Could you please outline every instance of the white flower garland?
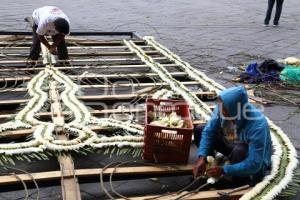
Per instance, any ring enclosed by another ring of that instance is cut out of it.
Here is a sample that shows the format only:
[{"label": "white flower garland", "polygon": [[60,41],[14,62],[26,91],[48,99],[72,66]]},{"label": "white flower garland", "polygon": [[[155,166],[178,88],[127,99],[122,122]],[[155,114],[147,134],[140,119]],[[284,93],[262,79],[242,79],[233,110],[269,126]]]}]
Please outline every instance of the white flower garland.
[{"label": "white flower garland", "polygon": [[157,91],[152,95],[153,100],[154,99],[170,99],[174,94],[174,92],[170,90],[164,89],[162,89]]},{"label": "white flower garland", "polygon": [[145,54],[145,52],[131,41],[127,42],[129,41],[124,40],[125,45],[133,52],[137,54],[138,57],[150,67],[155,72],[160,76],[160,78],[169,84],[172,90],[173,90],[182,96],[189,104],[190,105],[194,107],[195,111],[201,115],[204,119],[208,120],[210,116],[209,115],[211,111],[208,105],[199,100],[196,95],[190,92],[189,91],[182,83],[173,78],[170,74],[161,64],[154,61],[153,58]]}]

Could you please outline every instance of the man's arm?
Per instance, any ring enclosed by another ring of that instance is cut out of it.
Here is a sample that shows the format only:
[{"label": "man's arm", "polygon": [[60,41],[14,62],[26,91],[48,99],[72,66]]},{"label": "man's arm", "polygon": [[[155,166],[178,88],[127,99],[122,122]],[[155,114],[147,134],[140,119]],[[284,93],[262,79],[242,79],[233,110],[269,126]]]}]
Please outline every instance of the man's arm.
[{"label": "man's arm", "polygon": [[39,35],[38,33],[38,35],[40,42],[42,42],[49,50],[51,46],[49,43],[46,39],[44,35]]},{"label": "man's arm", "polygon": [[57,51],[56,46],[52,45],[51,46],[47,40],[44,35],[38,35],[40,41],[49,49],[50,53],[56,55],[57,53]]},{"label": "man's arm", "polygon": [[201,156],[204,157],[208,156],[208,155],[211,150],[214,138],[218,129],[220,128],[220,122],[219,107],[217,104],[216,106],[209,121],[208,122],[203,131],[201,137],[200,145],[198,151],[198,156],[201,157]]},{"label": "man's arm", "polygon": [[57,37],[52,45],[52,46],[57,47],[58,44],[64,40],[65,36],[64,34],[60,33],[59,33]]},{"label": "man's arm", "polygon": [[[211,118],[208,122],[203,131],[201,137],[200,145],[198,151],[198,159],[194,166],[193,171],[194,177],[198,176],[198,174],[202,174],[206,169],[206,165],[205,158],[209,153],[212,147],[214,136],[217,130],[220,126],[219,108],[220,107],[216,106],[213,113]],[[197,133],[200,134],[202,133]]]}]

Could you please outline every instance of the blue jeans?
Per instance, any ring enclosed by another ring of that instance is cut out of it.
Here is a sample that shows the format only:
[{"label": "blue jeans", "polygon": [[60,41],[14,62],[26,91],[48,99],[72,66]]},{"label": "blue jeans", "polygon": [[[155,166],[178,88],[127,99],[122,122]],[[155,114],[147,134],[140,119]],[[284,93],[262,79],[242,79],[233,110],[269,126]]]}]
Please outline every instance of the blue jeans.
[{"label": "blue jeans", "polygon": [[274,25],[278,25],[282,10],[282,7],[284,0],[273,0],[268,0],[268,8],[266,13],[266,17],[264,21],[264,24],[269,24],[269,20],[270,21],[273,8],[273,7],[275,3],[275,1],[276,1],[276,10],[274,19],[273,23]]}]

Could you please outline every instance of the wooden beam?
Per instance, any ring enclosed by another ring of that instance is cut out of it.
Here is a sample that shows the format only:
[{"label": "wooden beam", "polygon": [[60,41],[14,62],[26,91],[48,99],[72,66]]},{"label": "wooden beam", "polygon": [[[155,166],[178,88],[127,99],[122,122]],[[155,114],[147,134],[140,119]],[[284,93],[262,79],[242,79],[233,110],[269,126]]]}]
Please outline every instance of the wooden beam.
[{"label": "wooden beam", "polygon": [[[133,178],[137,176],[142,176],[147,175],[151,176],[176,175],[185,175],[192,174],[192,165],[173,165],[170,167],[162,167],[161,165],[157,167],[151,166],[129,167],[119,167],[114,173],[114,177],[133,176]],[[67,171],[63,174],[61,174],[61,171],[50,171],[48,172],[42,172],[27,174],[18,174],[18,177],[25,182],[32,182],[34,177],[34,181],[41,182],[59,180],[63,177],[66,178],[71,177],[72,179],[74,175],[72,171]],[[81,178],[95,177],[96,175],[98,178],[101,171],[105,177],[109,176],[113,172],[114,168],[107,168],[106,170],[102,171],[102,168],[92,169],[78,169],[74,172],[76,177]],[[14,175],[6,175],[4,176],[0,176],[0,185],[18,184],[20,182],[18,178]]]},{"label": "wooden beam", "polygon": [[[110,109],[96,110],[92,110],[90,113],[95,116],[103,115],[107,114],[122,113],[133,113],[144,112],[144,108],[132,108],[128,109]],[[44,112],[40,113],[36,113],[35,116],[42,117],[47,117],[51,116],[51,113],[49,112]],[[0,114],[0,119],[4,119],[8,118],[13,117],[16,115],[14,114],[2,114],[1,116]],[[61,115],[66,116],[71,114],[71,112],[69,112],[65,111],[61,113],[63,114]]]},{"label": "wooden beam", "polygon": [[[150,93],[146,92],[147,93],[135,94],[137,93],[129,94],[109,95],[93,95],[79,96],[78,99],[84,101],[96,101],[113,100],[126,100],[136,98],[146,98],[146,97],[151,95]],[[216,93],[212,92],[192,92],[195,94],[199,97],[202,98],[211,97],[216,97]]]},{"label": "wooden beam", "polygon": [[[74,52],[70,52],[68,53],[70,57],[75,57],[75,56],[79,57],[90,56],[135,56],[135,53],[131,52],[127,52],[123,51],[124,52],[92,52],[88,53]],[[28,53],[5,53],[5,56],[21,57],[19,58],[26,57],[26,58],[28,57]],[[159,51],[145,51],[146,54],[151,55],[159,55]]]},{"label": "wooden beam", "polygon": [[[116,78],[114,79],[121,78],[136,78],[155,77],[159,77],[158,74],[154,73],[145,73],[141,74],[137,73],[126,74],[128,73],[112,74],[93,74],[89,73],[91,74],[79,75],[70,75],[69,77],[74,80],[91,79],[97,79],[101,78],[103,79],[107,79],[112,78],[110,79]],[[20,76],[16,78],[13,77],[12,79],[11,77],[7,78],[0,78],[0,83],[3,82],[12,82],[25,81],[29,81],[33,78],[29,76]],[[171,72],[173,73],[169,73],[173,76],[184,76],[187,74],[184,72]]]},{"label": "wooden beam", "polygon": [[[94,69],[105,70],[110,69],[108,70],[117,69],[126,69],[130,68],[137,69],[145,68],[150,69],[150,67],[144,64],[135,64],[137,65],[131,64],[132,65],[127,64],[125,65],[107,65],[93,66],[89,65],[81,66],[69,66],[65,67],[57,66],[56,69],[61,70],[65,70],[84,69]],[[1,67],[0,73],[1,72],[10,72],[14,71],[18,72],[35,71],[40,71],[45,69],[45,67],[33,67],[23,66],[19,66],[17,67],[5,67],[7,68]],[[173,64],[162,64],[163,66],[167,68],[171,67],[175,67],[179,65]]]},{"label": "wooden beam", "polygon": [[[170,84],[163,82],[157,82],[155,83],[116,83],[108,85],[107,84],[97,85],[81,85],[80,87],[83,91],[84,89],[101,88],[105,88],[103,89],[109,88],[113,88],[115,89],[123,87],[128,87],[133,88],[140,87],[163,86],[167,86]],[[0,93],[11,92],[27,92],[27,88],[13,88],[11,89],[10,88],[6,89],[0,90]],[[183,81],[181,83],[187,86],[192,85],[199,85],[200,83],[196,81]]]},{"label": "wooden beam", "polygon": [[8,35],[4,36],[0,36],[0,41],[3,42],[3,41],[8,42],[21,40],[26,39],[26,36],[16,35]]},{"label": "wooden beam", "polygon": [[[118,49],[128,49],[128,47],[126,46],[122,46],[122,45],[120,46],[89,46],[71,46],[67,47],[69,51],[70,50],[81,50],[98,49]],[[0,47],[0,50],[29,50],[30,48],[30,46],[25,47],[15,46],[12,46],[8,47]],[[143,46],[138,46],[141,48],[154,48],[150,45],[141,45]]]},{"label": "wooden beam", "polygon": [[[75,41],[68,41],[67,39],[67,46],[119,46],[124,44],[123,41],[124,40],[93,40],[79,41],[73,42]],[[16,46],[27,47],[31,46],[31,41],[11,41],[13,42],[5,41],[0,41],[0,46],[8,46],[8,45],[12,46]],[[143,40],[133,40],[134,43],[138,45],[145,45],[145,41]]]},{"label": "wooden beam", "polygon": [[[9,131],[5,131],[1,133],[1,137],[10,138],[12,139],[15,138],[25,137],[31,135],[35,130],[35,128],[30,128],[32,129],[13,130]],[[99,132],[104,132],[111,128],[109,128],[98,126],[91,126],[89,127],[92,131]],[[206,121],[202,120],[196,120],[194,121],[193,122],[194,126],[197,125],[203,125],[203,127],[206,123]]]},{"label": "wooden beam", "polygon": [[[138,58],[103,58],[100,58],[96,59],[70,59],[71,64],[72,62],[83,63],[88,62],[86,63],[95,62],[114,62],[131,61],[142,61]],[[27,64],[27,61],[25,60],[2,60],[1,59],[0,64]],[[152,58],[156,61],[169,60],[165,57],[154,57],[156,58]],[[39,64],[43,63],[43,60],[38,60],[37,63]],[[57,62],[60,61],[66,61],[64,60],[57,60]]]},{"label": "wooden beam", "polygon": [[[110,95],[99,95],[79,96],[78,99],[84,101],[96,101],[115,100],[129,100],[135,98],[140,98],[142,99],[152,95],[147,93],[143,94],[139,94],[131,93],[132,94],[128,94]],[[0,101],[0,106],[9,105],[14,105],[23,104],[29,102],[30,99],[19,99],[17,100],[4,100]],[[214,99],[216,96],[217,95],[213,92],[192,92],[195,94],[200,98],[209,98]]]},{"label": "wooden beam", "polygon": [[[228,189],[224,190],[218,190],[202,191],[189,195],[188,195],[181,199],[188,200],[218,200],[222,199],[218,192],[230,192],[231,190],[232,189]],[[251,190],[251,188],[249,189],[247,189],[230,194],[227,199],[236,199],[242,196]],[[184,194],[188,193],[188,191],[185,191],[181,193],[176,195],[163,196],[165,197],[157,198],[160,200],[164,200],[175,199],[179,197]],[[134,197],[130,197],[130,200],[140,200],[149,199],[153,198],[154,199],[160,195],[146,195],[148,196]],[[121,197],[120,199],[116,199],[119,200],[123,200]]]},{"label": "wooden beam", "polygon": [[[75,177],[75,173],[74,164],[72,158],[70,154],[59,154],[58,156],[58,160],[60,164],[60,168],[62,176],[61,182],[63,200],[81,200],[81,198],[79,186],[77,178]],[[59,141],[60,140],[68,140],[68,138],[64,132],[62,127],[64,124],[64,118],[61,112],[60,99],[57,89],[57,84],[55,81],[51,81],[50,84],[50,89],[49,94],[51,102],[51,108],[52,120],[55,125],[56,125],[55,130],[57,132]],[[73,176],[67,177],[65,177],[62,175],[66,173],[69,173]]]}]

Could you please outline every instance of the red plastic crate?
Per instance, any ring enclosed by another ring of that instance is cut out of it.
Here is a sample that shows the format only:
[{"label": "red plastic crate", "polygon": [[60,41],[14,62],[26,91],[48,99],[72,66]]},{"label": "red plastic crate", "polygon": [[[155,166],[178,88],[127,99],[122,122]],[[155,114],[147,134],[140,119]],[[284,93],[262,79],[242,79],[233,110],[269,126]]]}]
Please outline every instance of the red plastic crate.
[{"label": "red plastic crate", "polygon": [[[190,114],[189,105],[185,101],[173,100],[147,99],[146,102],[145,124],[144,137],[143,159],[163,163],[171,163],[182,164],[188,161],[191,142],[192,137],[193,133],[193,125]],[[151,121],[149,114],[150,111],[154,112],[156,116],[168,115],[172,112],[176,112],[185,122],[186,126],[185,128],[172,128],[154,125],[150,125]]]}]

